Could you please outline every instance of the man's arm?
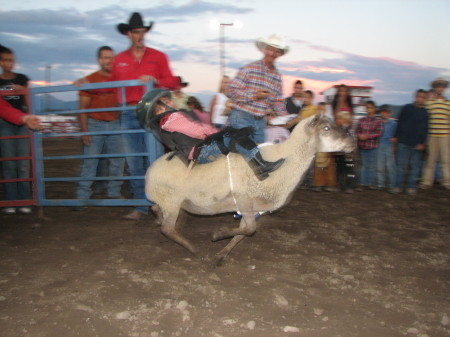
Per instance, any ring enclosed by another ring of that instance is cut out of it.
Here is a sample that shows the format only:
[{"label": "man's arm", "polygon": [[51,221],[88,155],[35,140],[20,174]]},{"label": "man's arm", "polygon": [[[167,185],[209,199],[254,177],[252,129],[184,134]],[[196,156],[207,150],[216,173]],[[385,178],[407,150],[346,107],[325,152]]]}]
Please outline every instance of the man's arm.
[{"label": "man's arm", "polygon": [[32,129],[38,129],[42,126],[40,124],[40,120],[39,116],[27,114],[11,106],[11,105],[1,97],[0,102],[0,118],[4,119],[9,122],[17,125],[21,125],[25,124],[28,127]]}]

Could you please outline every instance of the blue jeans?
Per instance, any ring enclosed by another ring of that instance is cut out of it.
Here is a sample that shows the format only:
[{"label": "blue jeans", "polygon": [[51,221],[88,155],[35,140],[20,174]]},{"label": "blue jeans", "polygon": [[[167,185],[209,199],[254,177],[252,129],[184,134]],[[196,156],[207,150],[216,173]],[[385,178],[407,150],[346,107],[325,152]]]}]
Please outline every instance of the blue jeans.
[{"label": "blue jeans", "polygon": [[[121,134],[114,134],[110,135],[91,135],[91,146],[83,146],[83,154],[92,156],[102,154],[103,147],[106,154],[123,153],[122,138]],[[88,118],[88,132],[112,131],[116,131],[120,130],[120,124],[119,120],[107,122]],[[97,176],[97,170],[100,161],[98,157],[91,159],[84,159],[81,169],[80,178],[91,178]],[[110,177],[121,177],[123,174],[124,162],[124,158],[120,157],[112,157],[107,159],[109,163],[108,168]],[[89,199],[92,193],[92,180],[83,180],[79,182],[76,193],[77,199]],[[116,197],[121,195],[120,190],[121,190],[122,180],[111,180],[107,182],[107,193],[108,197]]]},{"label": "blue jeans", "polygon": [[[203,164],[212,162],[216,160],[222,153],[216,141],[210,142],[210,144],[203,146],[196,160],[199,164]],[[244,157],[247,162],[253,158],[259,150],[258,151],[258,147],[251,149],[246,149],[236,143],[236,150]],[[231,139],[229,136],[225,135],[223,139],[224,140],[224,144],[227,148],[229,146]]]},{"label": "blue jeans", "polygon": [[416,188],[418,179],[419,179],[421,170],[423,163],[422,159],[423,151],[416,150],[413,146],[408,145],[399,143],[398,146],[397,162],[396,187],[401,188],[403,187],[404,179],[405,172],[409,164],[409,174],[407,182],[407,188]]},{"label": "blue jeans", "polygon": [[[154,160],[164,153],[164,148],[156,139],[150,131],[146,133],[133,133],[123,134],[122,138],[124,147],[124,152],[128,154],[135,153],[146,153],[146,156],[132,156],[126,157],[126,161],[128,168],[128,174],[131,176],[142,176],[142,178],[130,180],[130,185],[133,199],[146,199],[144,178],[147,168],[151,165],[149,157],[150,155]],[[134,110],[128,110],[121,113],[121,125],[122,129],[131,130],[142,129],[136,117],[136,114]],[[148,214],[148,206],[140,206],[135,209],[141,213]]]},{"label": "blue jeans", "polygon": [[364,186],[374,185],[375,177],[375,163],[376,159],[377,149],[360,149],[360,157],[361,161],[360,174],[360,184]]},{"label": "blue jeans", "polygon": [[381,188],[381,187],[385,187],[386,177],[386,170],[387,174],[388,186],[390,188],[394,188],[396,184],[396,170],[393,149],[392,144],[380,144],[377,151],[377,186]]},{"label": "blue jeans", "polygon": [[[0,155],[2,158],[17,157],[23,157],[30,156],[30,143],[29,139],[9,139],[0,141]],[[1,162],[3,179],[17,179],[30,178],[30,160],[12,160]],[[31,199],[31,186],[30,182],[13,182],[4,184],[5,200],[24,200]],[[27,135],[29,132],[27,126],[18,126],[0,119],[0,137]]]},{"label": "blue jeans", "polygon": [[253,140],[257,143],[265,143],[266,116],[260,119],[255,119],[255,116],[247,112],[237,109],[233,109],[230,113],[228,121],[230,126],[236,129],[244,128],[249,126],[253,128],[253,131],[251,136]]}]

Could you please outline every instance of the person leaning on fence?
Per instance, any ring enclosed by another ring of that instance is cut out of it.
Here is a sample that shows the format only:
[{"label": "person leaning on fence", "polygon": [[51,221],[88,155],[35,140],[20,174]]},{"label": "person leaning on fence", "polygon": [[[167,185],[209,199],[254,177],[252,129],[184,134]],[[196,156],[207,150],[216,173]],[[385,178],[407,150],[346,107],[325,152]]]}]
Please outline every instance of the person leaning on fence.
[{"label": "person leaning on fence", "polygon": [[3,97],[0,97],[0,119],[4,120],[10,123],[17,125],[24,125],[31,129],[38,130],[41,128],[41,121],[39,117],[31,114],[25,113],[13,107],[6,101],[5,101]]},{"label": "person leaning on fence", "polygon": [[265,143],[265,131],[267,120],[267,114],[273,112],[278,115],[287,115],[286,108],[282,94],[282,82],[281,75],[275,65],[275,61],[281,56],[287,53],[289,49],[282,37],[277,35],[272,35],[267,38],[261,38],[256,41],[256,46],[263,54],[263,58],[242,67],[234,79],[230,81],[225,93],[232,100],[233,108],[230,113],[228,121],[230,126],[237,129],[248,127],[252,127],[252,138],[257,143]]},{"label": "person leaning on fence", "polygon": [[[2,74],[0,74],[0,90],[7,90],[10,94],[3,97],[11,106],[27,114],[28,112],[26,97],[18,92],[27,89],[29,80],[27,76],[22,74],[13,72],[15,64],[15,57],[14,52],[10,49],[0,45],[0,66],[2,69]],[[0,153],[0,157],[4,158],[21,157],[26,157],[30,156],[30,143],[28,138],[21,138],[19,139],[9,139],[1,140]],[[14,179],[22,179],[30,177],[31,169],[30,160],[8,160],[2,162],[2,170],[3,178],[7,180]],[[5,200],[26,200],[31,198],[31,183],[27,181],[9,182],[4,184]],[[29,133],[27,126],[14,124],[0,118],[0,137],[25,136]],[[28,214],[32,212],[31,208],[27,206],[17,208],[11,207],[4,208],[3,212],[7,214],[15,214],[18,210],[19,213]]]},{"label": "person leaning on fence", "polygon": [[[116,55],[113,64],[111,81],[135,80],[139,79],[144,84],[151,81],[155,87],[163,87],[172,90],[176,89],[179,84],[179,78],[174,76],[170,70],[168,58],[164,53],[152,48],[146,47],[145,42],[145,35],[152,29],[153,21],[149,25],[145,25],[141,16],[139,13],[133,13],[130,18],[128,23],[122,23],[117,26],[118,31],[123,35],[127,36],[130,42],[130,48]],[[149,153],[147,146],[147,137],[152,135],[146,135],[142,133],[127,133],[123,135],[124,147],[126,153]],[[147,157],[135,156],[127,156],[126,160],[129,175],[134,176],[144,176],[146,170],[150,164]],[[118,91],[119,103],[125,103],[129,106],[136,106],[144,94],[146,90],[143,85],[135,87],[128,87],[125,89],[126,95],[126,102],[120,102],[120,91]],[[141,129],[134,110],[130,109],[122,112],[121,117],[121,125],[123,129]],[[146,199],[143,179],[132,179],[130,183],[133,199]],[[139,206],[123,217],[129,220],[139,220],[144,214],[148,214],[148,206]]]},{"label": "person leaning on fence", "polygon": [[[81,136],[83,147],[83,154],[87,156],[94,156],[102,154],[112,154],[123,153],[122,138],[121,134],[103,134],[99,135],[85,135]],[[105,111],[103,112],[92,112],[79,114],[80,128],[80,132],[100,132],[117,131],[121,129],[119,119],[120,111]],[[93,109],[117,107],[117,103],[115,91],[111,89],[97,89],[93,90],[84,90],[79,92],[79,109]],[[93,180],[86,180],[96,176],[98,167],[100,163],[100,158],[85,158],[82,163],[80,177],[84,179],[79,182],[76,191],[76,195],[77,199],[89,199],[92,193],[92,188]],[[85,77],[87,83],[92,83],[107,82],[111,75],[111,71],[114,54],[113,50],[108,46],[101,46],[97,52],[97,61],[101,69]],[[112,157],[108,159],[108,175],[112,177],[118,177],[122,176],[124,167],[124,158],[120,157]],[[121,191],[122,180],[108,180],[106,186],[107,198],[122,198]]]},{"label": "person leaning on fence", "polygon": [[285,159],[282,158],[274,162],[269,162],[264,160],[256,144],[250,137],[250,130],[246,128],[236,129],[229,127],[220,131],[210,124],[195,120],[188,114],[178,109],[172,100],[170,90],[154,89],[144,96],[137,108],[137,115],[141,124],[145,129],[154,133],[162,143],[186,161],[192,160],[199,164],[205,164],[213,161],[223,154],[234,152],[240,153],[245,159],[259,180],[265,180],[270,173],[276,170],[283,164]]}]

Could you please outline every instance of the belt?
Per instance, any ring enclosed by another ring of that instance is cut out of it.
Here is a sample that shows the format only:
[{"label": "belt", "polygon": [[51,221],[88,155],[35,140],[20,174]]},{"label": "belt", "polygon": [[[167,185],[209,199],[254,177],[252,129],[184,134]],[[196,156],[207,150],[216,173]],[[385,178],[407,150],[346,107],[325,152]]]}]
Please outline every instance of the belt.
[{"label": "belt", "polygon": [[252,115],[255,120],[259,120],[263,119],[266,115]]}]

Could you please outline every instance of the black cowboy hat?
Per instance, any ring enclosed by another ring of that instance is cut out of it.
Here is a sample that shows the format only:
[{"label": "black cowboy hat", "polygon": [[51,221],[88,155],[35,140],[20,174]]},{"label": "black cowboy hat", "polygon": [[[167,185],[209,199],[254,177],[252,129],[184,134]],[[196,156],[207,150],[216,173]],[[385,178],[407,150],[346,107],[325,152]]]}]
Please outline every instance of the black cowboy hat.
[{"label": "black cowboy hat", "polygon": [[181,76],[177,76],[177,77],[179,81],[179,85],[184,88],[185,87],[186,87],[190,84],[187,82],[183,82],[183,80]]},{"label": "black cowboy hat", "polygon": [[120,33],[124,35],[128,35],[127,34],[130,30],[140,28],[145,28],[148,32],[152,27],[154,22],[150,22],[149,26],[144,25],[142,17],[140,13],[134,12],[131,16],[128,24],[124,23],[117,24],[117,28]]}]

